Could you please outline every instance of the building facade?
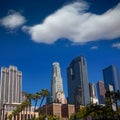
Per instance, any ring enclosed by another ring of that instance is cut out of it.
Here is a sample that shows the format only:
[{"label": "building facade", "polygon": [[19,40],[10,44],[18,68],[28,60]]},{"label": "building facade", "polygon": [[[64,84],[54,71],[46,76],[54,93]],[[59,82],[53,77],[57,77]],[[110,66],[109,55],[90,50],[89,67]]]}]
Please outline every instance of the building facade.
[{"label": "building facade", "polygon": [[51,104],[47,104],[42,107],[41,106],[38,110],[39,114],[46,114],[46,116],[49,115],[54,116],[54,115],[58,117],[59,117],[60,120],[66,120],[70,119],[70,116],[75,113],[75,106],[73,105],[68,104],[54,103],[49,103]]},{"label": "building facade", "polygon": [[[30,120],[31,118],[38,117],[39,116],[38,112],[34,111],[34,106],[29,107],[31,106],[29,106],[23,110],[18,114],[16,116],[12,116],[11,120]],[[14,104],[5,104],[4,107],[4,112],[2,112],[1,120],[8,120],[8,118],[12,113],[14,108],[15,111],[17,105],[18,107],[20,104],[21,103],[16,103]]]},{"label": "building facade", "polygon": [[22,72],[20,71],[18,71],[17,67],[13,66],[9,66],[9,68],[3,67],[1,69],[1,74],[0,89],[0,104],[1,106],[6,103],[10,104],[15,103],[21,103],[22,99]]},{"label": "building facade", "polygon": [[97,82],[97,88],[98,96],[99,104],[105,104],[105,94],[106,90],[105,89],[104,82],[100,80]]},{"label": "building facade", "polygon": [[66,102],[64,93],[63,88],[63,86],[61,74],[60,66],[58,62],[54,62],[53,65],[52,69],[52,73],[51,88],[51,96],[52,102],[59,102],[64,104]]},{"label": "building facade", "polygon": [[88,104],[90,101],[89,89],[87,88],[89,88],[88,83],[87,65],[86,59],[82,56],[78,56],[77,58],[73,59],[71,63],[69,65],[67,69],[67,73],[68,89],[68,102],[71,104],[75,104],[77,106],[84,105],[84,106]]},{"label": "building facade", "polygon": [[93,83],[89,83],[89,85],[90,97],[95,98],[96,98],[96,94],[95,85]]},{"label": "building facade", "polygon": [[105,88],[108,92],[111,88],[110,86],[112,86],[114,91],[120,90],[120,77],[118,71],[118,70],[115,65],[111,65],[107,67],[108,68],[103,69],[103,75],[105,87]]},{"label": "building facade", "polygon": [[96,89],[94,84],[93,83],[89,83],[89,87],[90,95],[90,100],[91,102],[96,104],[97,103],[98,105],[98,100],[96,94]]}]

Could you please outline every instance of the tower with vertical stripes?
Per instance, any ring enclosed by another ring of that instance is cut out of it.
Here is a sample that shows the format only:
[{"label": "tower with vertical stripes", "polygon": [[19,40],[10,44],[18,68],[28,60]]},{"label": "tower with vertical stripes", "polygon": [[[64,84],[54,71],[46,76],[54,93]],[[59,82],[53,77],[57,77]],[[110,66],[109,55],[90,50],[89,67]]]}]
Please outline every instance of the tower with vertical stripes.
[{"label": "tower with vertical stripes", "polygon": [[51,88],[51,92],[52,102],[57,102],[64,103],[65,102],[65,98],[63,88],[63,86],[61,74],[60,66],[58,62],[54,62],[52,65],[52,73]]},{"label": "tower with vertical stripes", "polygon": [[19,103],[21,103],[22,99],[22,72],[17,69],[17,67],[13,66],[10,65],[9,68],[3,67],[1,68],[1,72],[0,87],[0,103],[1,107],[4,103],[10,104]]}]

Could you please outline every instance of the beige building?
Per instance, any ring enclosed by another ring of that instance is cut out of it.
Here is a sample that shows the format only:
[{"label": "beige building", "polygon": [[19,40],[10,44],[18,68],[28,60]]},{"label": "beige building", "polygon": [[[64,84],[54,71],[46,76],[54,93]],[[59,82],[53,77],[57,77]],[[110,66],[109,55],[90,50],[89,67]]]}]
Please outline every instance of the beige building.
[{"label": "beige building", "polygon": [[55,98],[55,102],[62,103],[63,104],[67,104],[67,100],[65,98],[64,92],[58,91],[56,94]]},{"label": "beige building", "polygon": [[[38,117],[38,112],[34,112],[34,107],[32,106],[30,107],[25,108],[22,112],[21,112],[17,115],[12,117],[12,119],[10,120],[28,120],[30,118],[35,117],[33,116]],[[16,106],[20,105],[20,103],[16,103],[18,104],[4,104],[4,105],[1,110],[1,117],[0,115],[1,120],[8,120],[8,117],[11,113],[12,115],[13,110],[15,110]]]},{"label": "beige building", "polygon": [[44,106],[38,109],[39,114],[54,115],[58,116],[60,119],[61,120],[65,119],[68,120],[73,113],[75,113],[75,109],[74,105],[66,104],[56,103],[52,103],[50,104],[44,105]]},{"label": "beige building", "polygon": [[67,100],[66,101],[65,96],[63,88],[63,84],[62,79],[60,66],[58,62],[54,62],[52,65],[52,75],[51,84],[52,82],[51,87],[51,101],[49,102],[53,101],[51,102],[58,102],[64,104],[66,104]]},{"label": "beige building", "polygon": [[22,72],[18,70],[19,69],[15,66],[11,66],[10,64],[9,68],[3,67],[1,69],[1,73],[0,88],[0,106],[1,108],[3,104],[7,103],[11,104],[14,103],[12,104],[17,103],[21,103],[22,101]]}]

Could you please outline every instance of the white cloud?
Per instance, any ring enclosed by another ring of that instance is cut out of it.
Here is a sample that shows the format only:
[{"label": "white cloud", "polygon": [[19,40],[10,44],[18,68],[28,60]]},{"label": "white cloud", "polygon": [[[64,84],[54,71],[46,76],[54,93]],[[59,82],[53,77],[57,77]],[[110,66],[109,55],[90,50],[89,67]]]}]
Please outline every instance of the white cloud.
[{"label": "white cloud", "polygon": [[32,40],[36,41],[34,42],[45,43],[50,44],[55,42],[56,41],[60,38],[64,38],[68,39],[74,43],[84,44],[85,43],[91,41],[104,40],[104,39],[108,40],[120,37],[120,3],[114,8],[109,10],[103,14],[102,15],[98,15],[84,11],[90,6],[87,3],[83,2],[74,2],[76,3],[69,4],[63,7],[47,17],[46,18],[43,22],[43,23],[38,24],[31,27],[25,26],[23,28],[24,31],[28,32],[31,36]]},{"label": "white cloud", "polygon": [[98,46],[93,46],[89,49],[94,50],[98,49]]},{"label": "white cloud", "polygon": [[115,48],[120,49],[120,43],[113,43],[112,46],[113,47]]},{"label": "white cloud", "polygon": [[25,17],[23,16],[18,12],[11,10],[10,10],[8,15],[5,17],[1,19],[0,20],[0,24],[5,27],[13,30],[14,29],[22,25],[26,22]]}]

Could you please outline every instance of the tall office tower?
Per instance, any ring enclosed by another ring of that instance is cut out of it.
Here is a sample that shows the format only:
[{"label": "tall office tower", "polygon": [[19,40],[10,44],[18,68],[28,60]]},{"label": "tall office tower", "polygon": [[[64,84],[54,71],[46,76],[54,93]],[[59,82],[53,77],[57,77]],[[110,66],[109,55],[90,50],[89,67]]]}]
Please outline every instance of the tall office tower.
[{"label": "tall office tower", "polygon": [[97,82],[97,88],[98,96],[99,104],[105,104],[105,94],[106,90],[105,89],[104,82],[100,80]]},{"label": "tall office tower", "polygon": [[63,86],[61,74],[60,67],[58,62],[54,62],[53,64],[52,73],[52,83],[51,88],[52,102],[57,102],[64,103],[65,102],[65,98],[63,88]]},{"label": "tall office tower", "polygon": [[88,82],[87,66],[87,64],[86,59],[82,56],[78,56],[77,58],[73,59],[71,63],[69,65],[67,69],[67,73],[68,87],[68,100],[70,104],[75,104],[77,106],[83,105],[87,105],[90,101],[89,89]]},{"label": "tall office tower", "polygon": [[120,79],[119,75],[118,70],[115,66],[116,65],[111,65],[107,67],[108,68],[103,69],[103,75],[104,79],[105,89],[108,90],[106,91],[111,90],[111,88],[115,91],[120,90]]},{"label": "tall office tower", "polygon": [[9,104],[20,103],[22,99],[22,72],[18,71],[17,67],[13,66],[9,66],[9,68],[3,67],[1,69],[1,74],[0,89],[0,105],[3,105],[5,103]]},{"label": "tall office tower", "polygon": [[95,98],[96,96],[95,85],[93,83],[89,83],[89,85],[90,97]]},{"label": "tall office tower", "polygon": [[90,97],[90,101],[93,103],[98,103],[98,100],[96,96],[96,89],[94,84],[93,83],[89,83],[89,87]]},{"label": "tall office tower", "polygon": [[93,83],[89,83],[89,87],[90,95],[90,101],[94,104],[98,104],[98,100],[96,94],[96,89],[94,84]]}]

